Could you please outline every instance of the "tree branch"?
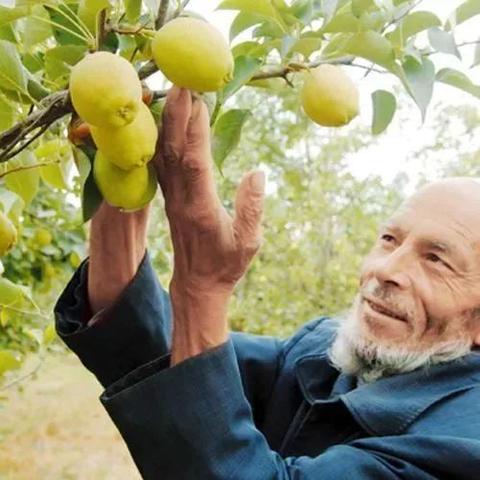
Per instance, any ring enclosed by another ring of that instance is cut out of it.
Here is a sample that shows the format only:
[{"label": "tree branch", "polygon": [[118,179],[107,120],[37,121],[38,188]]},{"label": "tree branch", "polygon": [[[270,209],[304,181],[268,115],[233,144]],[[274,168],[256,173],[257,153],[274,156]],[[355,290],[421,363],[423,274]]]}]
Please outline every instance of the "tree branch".
[{"label": "tree branch", "polygon": [[11,158],[10,154],[13,148],[24,138],[31,132],[37,129],[47,128],[57,120],[61,118],[67,114],[72,112],[73,108],[69,98],[68,91],[64,90],[52,94],[45,98],[40,105],[44,107],[35,111],[29,115],[22,121],[18,123],[6,131],[0,134],[0,162],[4,162]]},{"label": "tree branch", "polygon": [[97,14],[96,27],[97,27],[96,32],[96,50],[98,51],[102,50],[106,35],[107,34],[106,29],[106,19],[107,9],[103,9]]},{"label": "tree branch", "polygon": [[157,30],[161,28],[165,23],[169,5],[169,0],[161,0],[156,20],[155,21],[155,27]]}]

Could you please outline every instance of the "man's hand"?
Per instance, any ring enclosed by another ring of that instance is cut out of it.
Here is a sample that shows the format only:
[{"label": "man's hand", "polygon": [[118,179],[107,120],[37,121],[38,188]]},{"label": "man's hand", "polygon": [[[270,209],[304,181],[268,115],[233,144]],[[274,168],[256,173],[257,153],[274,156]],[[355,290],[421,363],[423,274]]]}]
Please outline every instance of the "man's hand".
[{"label": "man's hand", "polygon": [[264,186],[264,173],[259,171],[250,172],[244,176],[237,191],[235,202],[235,214],[233,220],[219,201],[213,177],[213,165],[210,148],[210,131],[207,107],[200,99],[193,96],[189,90],[173,87],[168,94],[163,119],[160,153],[156,159],[159,182],[165,199],[165,209],[169,223],[174,252],[174,270],[170,289],[174,318],[174,328],[172,360],[173,364],[228,340],[228,328],[226,318],[227,306],[235,285],[245,273],[249,264],[261,245],[261,219],[263,208]]},{"label": "man's hand", "polygon": [[149,206],[135,212],[125,213],[114,207],[109,206],[104,200],[92,219],[90,228],[88,290],[89,301],[92,314],[113,304],[124,289],[134,277],[145,254]]}]

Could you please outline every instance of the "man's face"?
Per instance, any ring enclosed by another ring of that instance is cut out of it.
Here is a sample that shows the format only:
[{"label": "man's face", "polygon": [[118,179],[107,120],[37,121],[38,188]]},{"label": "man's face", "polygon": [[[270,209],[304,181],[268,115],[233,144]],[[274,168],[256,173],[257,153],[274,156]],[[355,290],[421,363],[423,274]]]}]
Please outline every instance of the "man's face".
[{"label": "man's face", "polygon": [[363,337],[386,347],[402,348],[411,352],[427,350],[443,342],[471,339],[472,343],[480,343],[480,231],[480,187],[468,180],[466,184],[442,182],[425,188],[404,204],[380,230],[376,243],[363,263],[360,279],[360,289],[353,314]]}]

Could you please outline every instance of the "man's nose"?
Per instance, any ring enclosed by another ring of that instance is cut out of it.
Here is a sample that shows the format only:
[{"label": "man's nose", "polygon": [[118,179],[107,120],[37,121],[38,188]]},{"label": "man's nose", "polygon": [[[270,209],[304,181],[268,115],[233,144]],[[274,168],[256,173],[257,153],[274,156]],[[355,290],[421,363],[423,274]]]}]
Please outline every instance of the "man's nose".
[{"label": "man's nose", "polygon": [[397,287],[401,289],[407,289],[411,283],[411,277],[409,273],[409,264],[412,260],[408,252],[405,248],[399,247],[394,251],[378,260],[373,273],[379,283],[384,285],[386,284]]}]

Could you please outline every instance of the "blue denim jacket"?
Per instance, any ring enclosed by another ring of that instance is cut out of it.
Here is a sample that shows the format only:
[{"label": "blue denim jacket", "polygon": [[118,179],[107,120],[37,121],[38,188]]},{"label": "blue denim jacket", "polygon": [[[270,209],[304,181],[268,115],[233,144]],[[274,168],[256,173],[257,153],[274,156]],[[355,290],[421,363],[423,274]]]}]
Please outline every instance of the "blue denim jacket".
[{"label": "blue denim jacket", "polygon": [[171,312],[168,294],[159,283],[146,254],[137,274],[115,305],[100,314],[97,324],[86,326],[88,313],[86,284],[88,261],[83,262],[59,298],[55,310],[57,333],[105,387],[100,400],[124,439],[143,478],[149,480],[226,480],[457,479],[480,479],[480,353],[474,352],[462,359],[442,365],[382,379],[370,384],[357,385],[355,377],[341,374],[328,363],[326,352],[334,337],[335,319],[319,318],[309,322],[287,340],[232,331],[227,342],[170,368]]}]

